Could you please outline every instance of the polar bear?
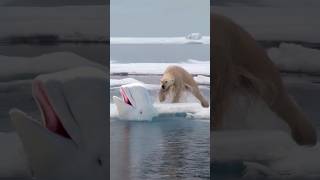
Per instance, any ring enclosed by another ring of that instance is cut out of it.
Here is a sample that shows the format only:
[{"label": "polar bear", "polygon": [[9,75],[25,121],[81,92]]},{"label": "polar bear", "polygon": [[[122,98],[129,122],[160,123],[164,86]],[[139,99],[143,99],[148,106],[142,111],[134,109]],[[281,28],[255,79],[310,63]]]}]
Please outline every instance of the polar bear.
[{"label": "polar bear", "polygon": [[203,107],[209,107],[208,103],[201,93],[199,89],[197,84],[193,78],[191,74],[181,67],[173,65],[170,66],[169,65],[163,74],[163,75],[160,81],[161,87],[161,88],[159,92],[159,102],[163,102],[169,94],[172,94],[173,96],[172,102],[175,103],[179,102],[182,93],[187,90],[191,92],[200,102]]},{"label": "polar bear", "polygon": [[213,104],[214,112],[213,117],[214,121],[210,123],[212,129],[223,129],[224,126],[223,119],[227,112],[235,92],[242,92],[259,97],[266,103],[271,110],[287,123],[291,131],[292,136],[298,144],[305,145],[314,145],[317,141],[316,131],[306,116],[295,102],[291,98],[283,84],[280,73],[268,56],[264,49],[259,46],[252,36],[238,25],[226,17],[213,13],[211,16],[210,30],[211,28],[211,45],[210,52],[213,65]]}]

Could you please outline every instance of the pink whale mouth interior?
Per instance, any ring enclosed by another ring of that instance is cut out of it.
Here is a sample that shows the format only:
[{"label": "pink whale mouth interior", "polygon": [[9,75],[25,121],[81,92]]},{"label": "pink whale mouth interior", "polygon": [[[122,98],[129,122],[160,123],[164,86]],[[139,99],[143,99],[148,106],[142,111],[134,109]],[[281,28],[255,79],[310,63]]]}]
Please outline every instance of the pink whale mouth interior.
[{"label": "pink whale mouth interior", "polygon": [[51,131],[64,137],[69,138],[71,137],[69,135],[63,126],[61,122],[61,120],[58,115],[55,111],[52,105],[49,100],[49,98],[45,90],[44,86],[42,82],[38,80],[33,81],[34,95],[35,98],[38,102],[43,115],[44,126]]},{"label": "pink whale mouth interior", "polygon": [[124,102],[129,105],[132,106],[133,106],[125,92],[125,91],[121,86],[120,88],[120,93],[123,98]]}]

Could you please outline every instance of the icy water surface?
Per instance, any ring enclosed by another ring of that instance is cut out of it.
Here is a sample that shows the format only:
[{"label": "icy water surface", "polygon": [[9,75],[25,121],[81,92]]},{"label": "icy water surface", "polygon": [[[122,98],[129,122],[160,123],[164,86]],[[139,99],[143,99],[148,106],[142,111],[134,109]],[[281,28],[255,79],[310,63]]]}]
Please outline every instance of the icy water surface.
[{"label": "icy water surface", "polygon": [[151,179],[155,180],[160,179],[188,179],[192,180],[203,179],[210,179],[209,172],[209,149],[210,145],[209,132],[209,122],[193,120],[187,120],[183,117],[163,117],[150,122],[113,121],[110,126],[111,134],[111,170],[111,180],[119,180],[128,179],[132,180]]}]

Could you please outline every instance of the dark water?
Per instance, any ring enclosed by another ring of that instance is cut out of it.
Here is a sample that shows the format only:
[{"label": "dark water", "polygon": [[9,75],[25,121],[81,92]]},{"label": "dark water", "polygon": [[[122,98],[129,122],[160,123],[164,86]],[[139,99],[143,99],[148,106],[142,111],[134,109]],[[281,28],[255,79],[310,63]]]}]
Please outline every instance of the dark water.
[{"label": "dark water", "polygon": [[193,59],[207,61],[210,59],[210,52],[209,54],[210,45],[196,44],[186,44],[184,45],[111,45],[110,50],[110,56],[112,60],[121,60],[122,63],[138,62],[151,62],[155,63],[176,62],[180,62],[185,61],[189,59]]},{"label": "dark water", "polygon": [[117,121],[111,122],[111,136],[110,140],[111,144],[111,149],[110,153],[111,157],[111,180],[135,180],[150,179],[154,180],[177,179],[188,179],[192,180],[203,179],[210,179],[209,164],[209,148],[210,144],[209,133],[209,122],[193,120],[187,120],[183,117],[166,117],[149,122],[139,122]]},{"label": "dark water", "polygon": [[38,56],[44,54],[58,52],[71,52],[86,58],[89,60],[105,65],[109,64],[109,56],[107,53],[107,48],[109,48],[109,45],[101,43],[87,43],[89,44],[83,43],[59,43],[57,44],[46,45],[40,44],[1,44],[0,47],[0,55],[10,56],[31,57]]}]

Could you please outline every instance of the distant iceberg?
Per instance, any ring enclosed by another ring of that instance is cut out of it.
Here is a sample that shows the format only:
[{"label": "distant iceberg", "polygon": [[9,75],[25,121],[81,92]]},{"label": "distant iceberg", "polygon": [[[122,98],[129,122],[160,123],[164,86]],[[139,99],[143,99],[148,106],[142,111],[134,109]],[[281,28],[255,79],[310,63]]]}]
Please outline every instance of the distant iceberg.
[{"label": "distant iceberg", "polygon": [[195,40],[200,40],[202,37],[203,36],[199,33],[191,33],[187,35],[186,38],[186,39]]}]

